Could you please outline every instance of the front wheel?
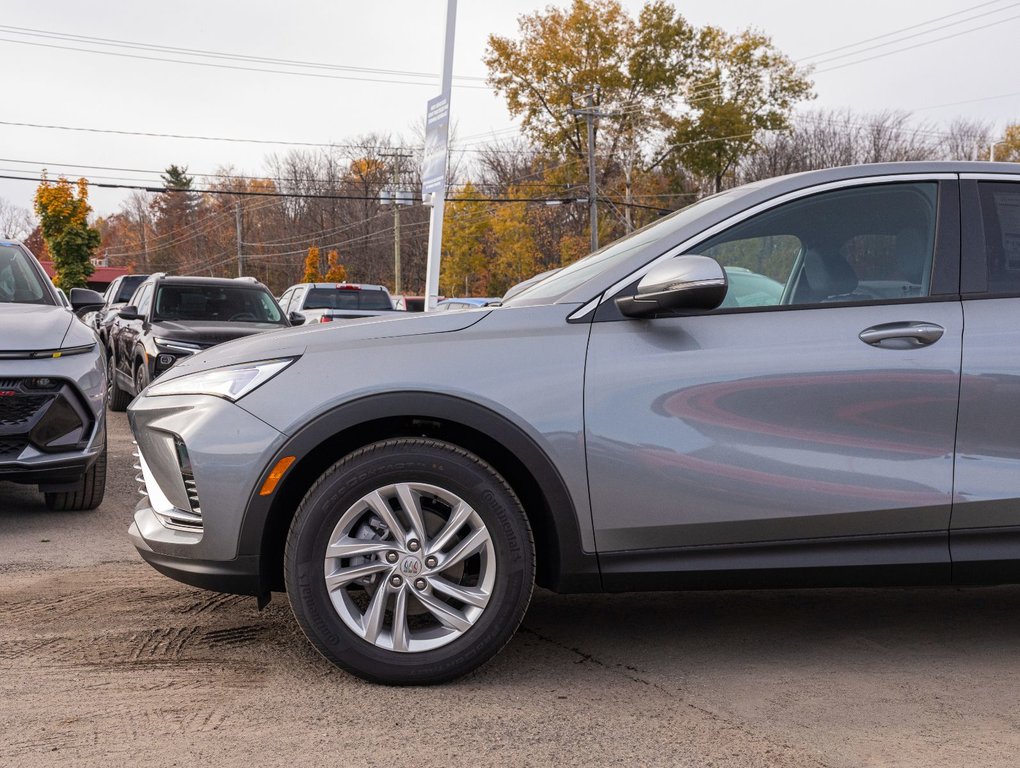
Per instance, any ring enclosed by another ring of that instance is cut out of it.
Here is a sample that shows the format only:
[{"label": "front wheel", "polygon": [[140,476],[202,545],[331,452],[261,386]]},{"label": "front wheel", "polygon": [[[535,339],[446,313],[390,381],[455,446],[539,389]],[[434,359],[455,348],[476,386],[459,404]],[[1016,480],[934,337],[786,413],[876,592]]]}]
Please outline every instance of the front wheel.
[{"label": "front wheel", "polygon": [[86,511],[96,509],[103,501],[105,494],[107,467],[107,447],[104,439],[103,447],[96,460],[85,474],[82,480],[82,486],[80,490],[67,492],[45,492],[45,503],[50,510],[59,511]]},{"label": "front wheel", "polygon": [[534,548],[530,527],[519,501],[504,479],[485,461],[451,444],[430,439],[404,438],[384,441],[359,450],[331,466],[309,490],[298,509],[287,538],[285,562],[286,587],[296,619],[311,642],[328,660],[368,681],[399,685],[440,683],[460,677],[494,656],[514,634],[530,601],[534,578]]}]

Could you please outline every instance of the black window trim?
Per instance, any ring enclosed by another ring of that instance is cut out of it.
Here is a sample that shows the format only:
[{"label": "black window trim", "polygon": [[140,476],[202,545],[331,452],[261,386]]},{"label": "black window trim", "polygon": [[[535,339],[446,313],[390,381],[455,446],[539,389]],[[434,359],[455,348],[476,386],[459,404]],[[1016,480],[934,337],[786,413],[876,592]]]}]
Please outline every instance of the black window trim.
[{"label": "black window trim", "polygon": [[979,191],[980,182],[1020,184],[1020,174],[966,173],[961,175],[961,198],[963,229],[961,251],[962,272],[961,277],[961,298],[966,301],[999,299],[1020,297],[1020,292],[988,292],[988,259]]}]

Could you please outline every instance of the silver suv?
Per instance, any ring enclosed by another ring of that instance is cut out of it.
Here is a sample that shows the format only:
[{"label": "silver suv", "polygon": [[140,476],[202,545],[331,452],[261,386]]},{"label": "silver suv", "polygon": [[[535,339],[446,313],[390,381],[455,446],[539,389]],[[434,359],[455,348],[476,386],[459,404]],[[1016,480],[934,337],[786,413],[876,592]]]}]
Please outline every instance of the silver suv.
[{"label": "silver suv", "polygon": [[1020,308],[1020,176],[1014,165],[912,163],[833,169],[756,183],[702,200],[541,280],[498,308],[295,329],[235,342],[181,362],[133,403],[130,410],[147,496],[138,507],[130,534],[142,556],[160,570],[187,583],[268,599],[269,591],[286,589],[297,620],[317,649],[331,661],[369,680],[402,684],[435,683],[460,676],[490,658],[509,640],[525,613],[534,583],[562,592],[697,588],[998,583],[1020,581],[1020,335],[1012,314]]},{"label": "silver suv", "polygon": [[[104,498],[106,466],[105,398],[106,394],[105,358],[95,333],[68,308],[31,253],[19,243],[0,240],[0,481],[37,485],[44,494],[47,507],[58,510],[83,510],[96,508]],[[102,305],[103,297],[92,290],[72,288],[68,302],[74,310],[85,311]]]}]

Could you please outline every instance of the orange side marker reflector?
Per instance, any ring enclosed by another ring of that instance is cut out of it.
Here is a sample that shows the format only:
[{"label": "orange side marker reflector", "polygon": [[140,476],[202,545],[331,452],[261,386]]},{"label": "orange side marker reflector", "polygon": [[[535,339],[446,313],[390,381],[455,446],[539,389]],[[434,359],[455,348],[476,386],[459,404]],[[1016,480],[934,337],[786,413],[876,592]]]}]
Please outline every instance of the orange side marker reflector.
[{"label": "orange side marker reflector", "polygon": [[296,459],[296,456],[288,456],[279,460],[270,472],[265,481],[259,493],[260,496],[267,496],[273,493],[282,478],[287,470]]}]

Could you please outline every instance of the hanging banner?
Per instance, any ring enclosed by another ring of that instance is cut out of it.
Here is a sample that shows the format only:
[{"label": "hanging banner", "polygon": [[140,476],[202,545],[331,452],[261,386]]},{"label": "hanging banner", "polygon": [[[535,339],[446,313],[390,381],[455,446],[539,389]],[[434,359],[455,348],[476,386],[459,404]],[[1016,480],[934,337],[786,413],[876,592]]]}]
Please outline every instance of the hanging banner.
[{"label": "hanging banner", "polygon": [[442,94],[427,102],[426,132],[422,172],[422,191],[423,199],[427,199],[430,194],[445,190],[449,119],[449,98],[447,94]]}]

